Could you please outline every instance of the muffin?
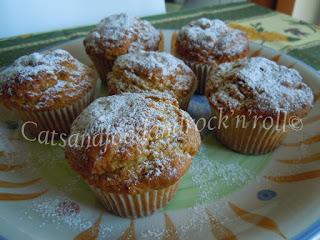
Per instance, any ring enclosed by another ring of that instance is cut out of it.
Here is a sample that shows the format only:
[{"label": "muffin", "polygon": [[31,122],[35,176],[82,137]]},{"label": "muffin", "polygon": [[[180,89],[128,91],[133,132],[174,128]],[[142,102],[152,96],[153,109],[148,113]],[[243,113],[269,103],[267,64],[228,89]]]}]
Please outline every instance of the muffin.
[{"label": "muffin", "polygon": [[201,18],[191,22],[187,25],[181,28],[177,34],[173,34],[172,42],[173,50],[172,48],[173,54],[185,61],[190,66],[197,76],[199,83],[198,88],[196,92],[203,95],[205,91],[205,83],[211,67],[221,63],[234,61],[246,57],[249,52],[249,43],[245,33],[235,29],[229,28],[223,21],[216,19],[212,20],[205,18]]},{"label": "muffin", "polygon": [[[66,157],[71,167],[75,171],[84,179],[106,208],[106,210],[122,217],[141,217],[152,213],[158,209],[164,207],[176,193],[179,183],[191,164],[193,156],[196,154],[200,146],[200,136],[195,124],[188,113],[178,108],[178,102],[167,93],[127,93],[100,98],[86,108],[73,123],[69,140],[70,144],[65,148]],[[71,141],[72,136],[85,136],[77,140]]]},{"label": "muffin", "polygon": [[275,149],[281,142],[290,128],[298,130],[302,127],[301,123],[301,119],[306,116],[312,107],[314,98],[312,91],[303,81],[302,77],[296,70],[285,67],[263,57],[254,57],[254,58],[239,60],[235,62],[222,64],[215,70],[211,71],[208,78],[206,94],[211,105],[214,117],[215,133],[218,140],[226,146],[238,152],[246,154],[262,154],[267,153]]},{"label": "muffin", "polygon": [[84,44],[86,52],[94,64],[98,72],[103,83],[106,83],[107,73],[111,71],[114,62],[118,56],[128,53],[142,50],[151,51],[163,50],[162,34],[152,26],[149,22],[133,17],[128,16],[127,14],[122,13],[120,14],[112,15],[104,19],[88,34],[84,40]]},{"label": "muffin", "polygon": [[36,135],[42,131],[55,131],[58,133],[68,133],[72,122],[78,115],[93,99],[96,80],[95,70],[81,63],[64,50],[59,49],[40,53],[36,52],[19,58],[10,66],[0,73],[0,102],[6,107],[18,113],[22,120],[34,122],[25,125],[27,129],[31,134]]},{"label": "muffin", "polygon": [[119,57],[115,62],[113,69],[108,75],[108,90],[109,94],[119,94],[125,92],[154,91],[166,92],[169,93],[178,100],[179,104],[182,109],[186,110],[189,102],[197,86],[196,77],[192,71],[184,62],[165,52],[142,52],[130,53]]}]

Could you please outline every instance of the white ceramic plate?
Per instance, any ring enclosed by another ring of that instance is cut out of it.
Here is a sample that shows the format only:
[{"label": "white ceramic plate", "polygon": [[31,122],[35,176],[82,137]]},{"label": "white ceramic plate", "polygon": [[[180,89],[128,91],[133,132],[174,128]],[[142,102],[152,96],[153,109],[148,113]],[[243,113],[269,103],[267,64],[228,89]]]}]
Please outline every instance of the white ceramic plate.
[{"label": "white ceramic plate", "polygon": [[[291,132],[280,147],[272,153],[260,156],[246,156],[231,151],[219,144],[210,133],[204,137],[202,147],[189,172],[184,178],[176,196],[166,208],[149,217],[133,220],[117,217],[105,212],[103,208],[80,178],[69,169],[64,158],[63,148],[56,146],[50,146],[24,140],[21,136],[19,123],[15,114],[0,108],[0,239],[10,239],[115,239],[121,237],[125,239],[296,239],[320,239],[320,160],[320,105],[317,101],[314,107],[304,122],[302,130]],[[251,55],[260,55],[277,61],[281,64],[298,69],[319,100],[320,78],[316,71],[296,59],[266,47],[251,43],[250,48]],[[52,47],[66,49],[75,57],[84,63],[91,64],[82,45],[82,38]],[[201,96],[194,96],[189,109],[190,114],[195,117],[203,116],[207,117],[209,113],[208,106],[205,98]],[[166,39],[166,51],[169,51],[172,31],[164,31]],[[104,95],[104,90],[100,88],[100,95]]]}]

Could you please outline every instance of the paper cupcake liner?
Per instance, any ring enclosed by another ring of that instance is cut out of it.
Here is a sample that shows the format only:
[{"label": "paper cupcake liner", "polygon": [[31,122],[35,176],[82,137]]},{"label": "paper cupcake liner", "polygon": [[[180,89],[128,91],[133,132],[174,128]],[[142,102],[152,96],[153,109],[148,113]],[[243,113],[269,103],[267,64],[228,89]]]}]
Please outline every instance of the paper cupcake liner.
[{"label": "paper cupcake liner", "polygon": [[205,90],[206,84],[208,77],[210,70],[211,72],[212,66],[204,64],[200,64],[194,63],[184,60],[184,61],[192,70],[196,76],[198,81],[197,90],[196,88],[195,94],[203,95],[205,94]]},{"label": "paper cupcake liner", "polygon": [[217,57],[213,63],[209,64],[192,62],[185,59],[179,57],[179,54],[177,54],[176,48],[177,32],[173,32],[171,40],[171,54],[181,59],[192,69],[196,76],[198,80],[198,86],[194,94],[205,95],[205,90],[207,79],[208,79],[209,73],[213,67],[225,62],[230,62],[247,57],[249,54],[249,48],[248,48],[244,51],[243,52],[233,56],[223,56]]},{"label": "paper cupcake liner", "polygon": [[165,42],[164,35],[162,31],[160,31],[160,40],[159,44],[158,51],[162,51],[161,52],[165,50]]},{"label": "paper cupcake liner", "polygon": [[[181,59],[189,66],[196,76],[197,80],[197,88],[196,86],[195,94],[204,95],[205,93],[205,89],[206,83],[209,73],[212,68],[212,66],[211,65],[203,64],[198,64],[193,62],[187,61],[189,60]],[[179,58],[179,57],[176,52],[176,45],[177,33],[175,32],[173,32],[171,40],[171,54]]]},{"label": "paper cupcake liner", "polygon": [[157,210],[165,207],[175,194],[177,190],[179,185],[179,181],[174,184],[168,187],[157,190],[152,190],[144,193],[136,194],[122,194],[105,192],[91,185],[89,185],[92,190],[108,211],[116,215],[123,217],[127,217],[134,218],[146,216],[151,214]]},{"label": "paper cupcake liner", "polygon": [[25,129],[34,136],[36,136],[42,131],[50,131],[55,130],[58,134],[65,133],[69,133],[71,125],[75,118],[81,113],[83,109],[91,103],[94,99],[95,87],[94,87],[89,91],[80,99],[73,104],[67,106],[63,108],[55,109],[47,111],[19,111],[18,113],[24,122],[31,121],[37,123],[37,126],[28,124]]},{"label": "paper cupcake liner", "polygon": [[99,55],[89,55],[90,59],[92,60],[101,80],[102,84],[105,85],[107,84],[107,77],[108,73],[112,71],[112,68],[115,60],[109,60],[105,59],[103,54]]},{"label": "paper cupcake liner", "polygon": [[179,103],[179,107],[183,110],[187,111],[189,104],[190,101],[195,92],[198,85],[198,82],[196,78],[193,83],[193,85],[189,92],[189,94],[183,98],[179,99],[177,99]]},{"label": "paper cupcake liner", "polygon": [[191,97],[186,97],[186,98],[180,101],[179,102],[179,106],[182,110],[187,111],[188,109],[189,103],[191,99]]},{"label": "paper cupcake liner", "polygon": [[286,136],[287,132],[280,129],[276,126],[265,128],[262,122],[251,120],[247,120],[244,127],[243,121],[239,121],[236,117],[228,116],[228,120],[225,122],[227,126],[226,128],[217,124],[218,119],[215,122],[215,130],[214,130],[216,138],[224,145],[229,148],[240,153],[247,154],[254,154],[252,155],[264,154],[272,151],[280,145],[285,136]]},{"label": "paper cupcake liner", "polygon": [[[212,63],[212,65],[206,64],[200,64],[188,61],[189,60],[183,60],[193,71],[195,74],[198,80],[198,86],[195,92],[197,94],[201,95],[205,95],[205,93],[206,83],[209,76],[210,71],[219,65]],[[230,62],[238,60],[244,58],[248,55],[248,50],[247,50],[243,52],[243,53],[233,57],[221,57],[217,62],[219,63]]]}]

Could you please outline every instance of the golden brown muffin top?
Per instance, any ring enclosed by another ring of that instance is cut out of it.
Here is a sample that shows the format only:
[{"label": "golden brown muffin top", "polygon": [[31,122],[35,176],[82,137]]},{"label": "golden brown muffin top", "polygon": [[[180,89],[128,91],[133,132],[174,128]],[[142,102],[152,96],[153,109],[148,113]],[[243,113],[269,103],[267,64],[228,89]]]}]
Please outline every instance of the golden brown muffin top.
[{"label": "golden brown muffin top", "polygon": [[126,53],[141,50],[158,50],[160,39],[160,32],[153,27],[148,21],[142,20],[135,17],[131,17],[124,13],[112,15],[102,20],[87,36],[84,41],[87,54],[104,54],[105,58],[113,60],[118,56]]},{"label": "golden brown muffin top", "polygon": [[130,92],[149,91],[156,90],[162,92],[167,92],[179,100],[180,99],[188,95],[195,90],[196,84],[196,79],[194,74],[190,68],[182,61],[167,53],[163,52],[154,52],[136,52],[120,56],[116,61],[113,67],[113,71],[108,76],[108,89],[111,94],[117,94],[125,92]]},{"label": "golden brown muffin top", "polygon": [[166,93],[126,93],[97,99],[79,115],[72,125],[70,139],[74,135],[87,136],[84,142],[89,144],[81,145],[81,139],[74,141],[76,144],[69,145],[66,149],[66,155],[72,168],[80,174],[90,184],[109,192],[117,192],[136,193],[165,187],[177,182],[188,169],[192,159],[200,147],[200,136],[196,126],[189,114],[179,108],[176,100]]},{"label": "golden brown muffin top", "polygon": [[93,88],[96,81],[95,73],[93,69],[81,63],[67,52],[60,49],[40,53],[36,52],[19,58],[10,66],[0,73],[0,101],[10,108],[25,110],[42,111],[60,108],[72,103],[76,100],[82,97],[84,93]]},{"label": "golden brown muffin top", "polygon": [[245,33],[231,28],[221,20],[215,19],[211,20],[206,18],[201,18],[191,22],[185,26],[178,32],[177,41],[177,53],[187,60],[200,63],[213,63],[222,56],[233,56],[240,55],[248,49],[248,40]]},{"label": "golden brown muffin top", "polygon": [[282,121],[285,114],[302,118],[309,112],[313,104],[314,97],[312,91],[304,82],[298,71],[278,64],[272,61],[262,57],[253,57],[253,58],[241,60],[231,63],[225,63],[220,65],[217,69],[213,69],[210,74],[207,83],[206,94],[212,106],[217,109],[220,108],[226,113],[244,114],[254,116],[271,117],[276,118],[280,115]]}]

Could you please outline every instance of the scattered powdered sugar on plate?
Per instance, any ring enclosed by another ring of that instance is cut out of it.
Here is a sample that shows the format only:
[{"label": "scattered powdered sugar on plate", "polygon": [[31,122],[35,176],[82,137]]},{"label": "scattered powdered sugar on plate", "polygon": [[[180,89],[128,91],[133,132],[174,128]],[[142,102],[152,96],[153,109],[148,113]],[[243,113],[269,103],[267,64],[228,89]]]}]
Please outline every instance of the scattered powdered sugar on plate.
[{"label": "scattered powdered sugar on plate", "polygon": [[190,171],[192,176],[192,180],[194,185],[199,191],[199,199],[197,204],[201,204],[207,202],[216,198],[215,194],[217,187],[221,185],[221,181],[226,186],[240,186],[244,184],[249,180],[253,178],[250,172],[246,169],[242,167],[236,162],[228,163],[224,163],[220,160],[214,159],[215,160],[209,159],[205,151],[206,146],[202,145],[201,149],[196,157],[193,161]]},{"label": "scattered powdered sugar on plate", "polygon": [[[53,197],[55,198],[46,197],[45,199],[44,197],[40,199],[32,201],[32,205],[31,209],[40,215],[44,221],[43,222],[40,226],[41,227],[42,227],[48,224],[53,223],[57,224],[57,226],[62,225],[66,225],[72,229],[77,228],[81,231],[82,230],[89,228],[93,223],[93,222],[83,218],[78,214],[74,213],[69,216],[61,216],[59,212],[58,213],[57,208],[59,204],[63,199],[64,198]],[[25,213],[28,214],[28,212]]]},{"label": "scattered powdered sugar on plate", "polygon": [[[204,143],[201,148],[197,156],[193,160],[189,173],[192,177],[193,187],[198,190],[198,199],[194,205],[186,211],[187,215],[182,219],[179,220],[179,224],[177,226],[180,232],[186,233],[194,231],[201,232],[204,227],[208,225],[207,204],[210,204],[211,207],[216,205],[218,206],[213,208],[215,209],[215,214],[223,216],[221,202],[214,202],[221,197],[214,193],[218,191],[217,188],[222,185],[225,187],[240,187],[255,177],[250,171],[244,168],[237,162],[224,163],[223,160],[213,159],[208,156],[206,143]],[[162,239],[165,233],[165,229],[155,226],[141,233],[143,239]]]},{"label": "scattered powdered sugar on plate", "polygon": [[203,227],[208,225],[208,218],[206,209],[206,205],[196,205],[191,208],[191,211],[189,211],[187,216],[182,222],[179,226],[179,230],[186,233],[192,231],[202,232]]},{"label": "scattered powdered sugar on plate", "polygon": [[[97,220],[98,214],[89,214],[74,212],[70,211],[68,214],[62,215],[59,210],[59,206],[63,203],[67,201],[72,201],[67,199],[66,196],[60,195],[55,196],[45,196],[38,199],[32,201],[31,207],[25,210],[23,218],[27,218],[32,220],[32,217],[35,213],[42,218],[42,222],[39,226],[40,228],[44,228],[53,224],[55,225],[57,229],[62,229],[67,228],[78,233],[87,229],[91,227]],[[100,236],[104,235],[111,232],[113,228],[112,226],[106,226],[105,224],[101,224],[99,230],[100,228]]]},{"label": "scattered powdered sugar on plate", "polygon": [[[203,230],[204,226],[208,226],[208,217],[206,211],[206,206],[203,206],[197,205],[195,206],[194,206],[190,209],[186,210],[186,212],[183,218],[179,219],[179,224],[176,225],[178,231],[184,233],[189,233],[193,231],[200,232]],[[166,233],[166,229],[158,225],[154,225],[154,227],[149,227],[148,230],[145,230],[139,233],[142,239],[164,239],[164,237]]]}]

